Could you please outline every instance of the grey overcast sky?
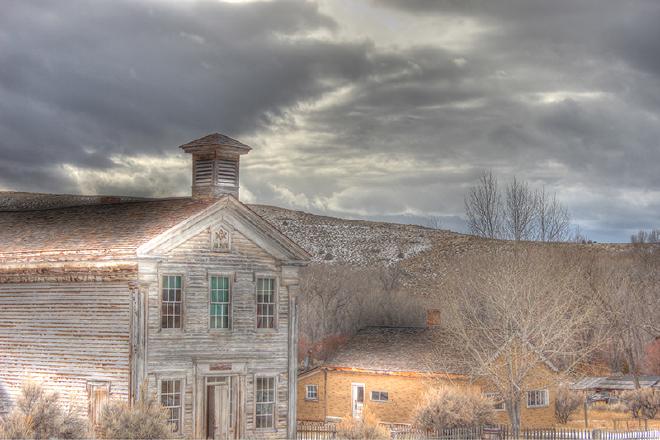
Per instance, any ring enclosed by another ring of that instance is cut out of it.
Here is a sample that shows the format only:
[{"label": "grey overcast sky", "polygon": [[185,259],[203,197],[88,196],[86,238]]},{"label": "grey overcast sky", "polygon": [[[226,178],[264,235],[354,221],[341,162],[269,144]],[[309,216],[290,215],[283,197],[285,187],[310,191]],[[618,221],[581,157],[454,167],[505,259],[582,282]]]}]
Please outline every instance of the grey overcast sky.
[{"label": "grey overcast sky", "polygon": [[189,194],[189,158],[179,153],[177,145],[218,130],[255,147],[242,163],[242,200],[346,217],[417,221],[429,215],[442,217],[445,228],[462,229],[463,196],[483,169],[492,169],[503,182],[515,176],[557,193],[588,237],[600,241],[627,241],[631,231],[660,226],[660,0],[342,0],[241,2],[150,0],[3,0],[0,16],[0,190],[161,196]]}]

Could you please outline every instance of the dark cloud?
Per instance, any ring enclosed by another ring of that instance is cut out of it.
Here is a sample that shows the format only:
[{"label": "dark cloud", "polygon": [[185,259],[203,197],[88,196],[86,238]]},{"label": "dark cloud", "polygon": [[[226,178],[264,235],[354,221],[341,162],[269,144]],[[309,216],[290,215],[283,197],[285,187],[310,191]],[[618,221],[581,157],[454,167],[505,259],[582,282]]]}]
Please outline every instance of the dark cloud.
[{"label": "dark cloud", "polygon": [[[427,215],[442,216],[450,227],[459,229],[463,195],[483,168],[492,168],[504,181],[516,175],[559,194],[588,235],[598,240],[625,240],[634,229],[660,226],[660,145],[660,32],[660,4],[655,0],[551,0],[362,0],[359,8],[372,8],[359,25],[339,20],[332,10],[304,0],[245,3],[143,1],[11,1],[3,3],[0,32],[0,187],[24,190],[176,195],[188,193],[189,177],[185,159],[172,157],[176,145],[209,132],[221,131],[252,143],[255,149],[244,162],[243,187],[256,201],[351,217],[423,221]],[[407,43],[393,43],[395,35],[361,31],[412,17],[420,28],[407,31]],[[465,37],[462,45],[445,44],[441,34],[453,25],[452,34]]]}]

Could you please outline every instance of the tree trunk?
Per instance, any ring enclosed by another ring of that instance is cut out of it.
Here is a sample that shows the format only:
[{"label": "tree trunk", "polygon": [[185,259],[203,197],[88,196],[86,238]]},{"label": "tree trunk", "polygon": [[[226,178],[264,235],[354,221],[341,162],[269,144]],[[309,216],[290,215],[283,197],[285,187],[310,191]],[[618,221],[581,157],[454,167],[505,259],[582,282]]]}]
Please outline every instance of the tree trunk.
[{"label": "tree trunk", "polygon": [[509,418],[511,425],[512,432],[517,439],[520,428],[520,395],[506,400],[506,407]]}]

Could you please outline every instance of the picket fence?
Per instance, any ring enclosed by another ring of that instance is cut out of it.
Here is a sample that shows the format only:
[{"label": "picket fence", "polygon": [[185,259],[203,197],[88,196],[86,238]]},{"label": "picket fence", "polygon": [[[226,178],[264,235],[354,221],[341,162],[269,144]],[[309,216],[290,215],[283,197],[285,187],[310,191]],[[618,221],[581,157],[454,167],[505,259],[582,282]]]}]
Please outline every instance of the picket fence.
[{"label": "picket fence", "polygon": [[[392,440],[660,440],[660,430],[642,431],[581,430],[577,429],[522,429],[517,434],[505,426],[468,429],[448,429],[437,431],[428,431],[416,430],[404,425],[390,426],[390,435]],[[341,440],[337,432],[336,424],[319,422],[298,422],[297,440]]]}]

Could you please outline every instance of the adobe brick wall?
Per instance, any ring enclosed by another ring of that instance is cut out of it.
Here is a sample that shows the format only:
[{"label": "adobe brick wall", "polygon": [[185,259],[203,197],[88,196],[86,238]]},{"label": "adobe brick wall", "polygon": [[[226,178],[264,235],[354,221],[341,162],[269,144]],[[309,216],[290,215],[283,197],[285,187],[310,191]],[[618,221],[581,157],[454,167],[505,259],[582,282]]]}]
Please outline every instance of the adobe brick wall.
[{"label": "adobe brick wall", "polygon": [[[484,392],[492,389],[485,382],[474,385],[463,379],[446,380],[420,375],[390,375],[371,373],[328,370],[318,370],[315,372],[298,380],[298,420],[324,421],[327,416],[333,417],[350,418],[352,414],[351,401],[351,383],[361,383],[365,385],[365,397],[364,410],[375,417],[378,421],[389,423],[411,423],[414,412],[428,388],[453,385],[462,387],[479,386]],[[527,408],[525,396],[521,406],[521,418],[523,427],[549,427],[555,425],[554,412],[554,402],[558,379],[557,374],[544,366],[537,368],[525,389],[549,389],[549,405],[541,408]],[[306,384],[317,384],[319,399],[315,401],[305,400],[305,388]],[[388,402],[375,402],[371,400],[371,391],[388,391]],[[508,416],[506,411],[497,411],[496,416],[497,423],[508,424]]]}]

